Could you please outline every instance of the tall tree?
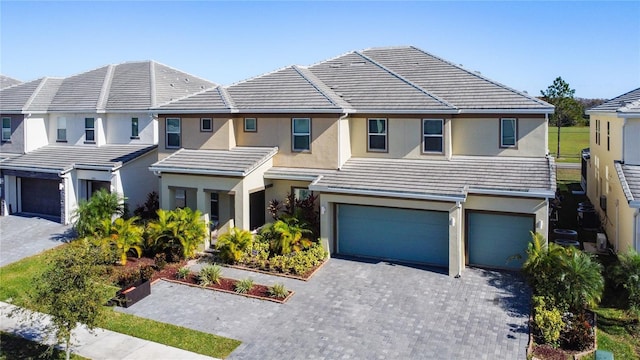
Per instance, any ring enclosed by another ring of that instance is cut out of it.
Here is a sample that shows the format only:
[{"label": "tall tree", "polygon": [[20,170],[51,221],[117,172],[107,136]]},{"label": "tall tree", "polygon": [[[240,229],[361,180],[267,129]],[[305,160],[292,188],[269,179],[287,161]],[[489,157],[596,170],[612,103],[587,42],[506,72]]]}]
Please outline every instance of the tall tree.
[{"label": "tall tree", "polygon": [[555,106],[555,111],[551,118],[551,122],[555,124],[558,128],[557,155],[558,159],[560,156],[560,141],[561,127],[565,125],[570,125],[575,123],[582,116],[583,110],[582,106],[578,101],[574,99],[575,90],[570,88],[569,84],[560,77],[557,77],[549,87],[544,91],[541,90],[541,94],[544,100]]}]

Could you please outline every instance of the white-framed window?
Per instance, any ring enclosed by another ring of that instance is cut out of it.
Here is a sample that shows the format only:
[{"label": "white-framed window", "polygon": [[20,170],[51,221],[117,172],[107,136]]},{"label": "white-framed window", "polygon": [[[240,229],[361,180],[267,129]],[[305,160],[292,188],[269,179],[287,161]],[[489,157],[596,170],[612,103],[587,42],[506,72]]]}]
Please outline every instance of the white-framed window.
[{"label": "white-framed window", "polygon": [[610,123],[611,122],[607,121],[607,151],[610,151]]},{"label": "white-framed window", "polygon": [[422,129],[423,135],[423,153],[442,153],[444,150],[444,119],[423,119]]},{"label": "white-framed window", "polygon": [[310,151],[311,135],[311,118],[292,118],[292,151]]},{"label": "white-framed window", "polygon": [[244,132],[257,132],[257,119],[255,118],[244,118]]},{"label": "white-framed window", "polygon": [[131,138],[134,139],[139,139],[139,119],[136,117],[135,117],[131,119]]},{"label": "white-framed window", "polygon": [[85,118],[85,141],[88,142],[95,142],[95,119],[93,118]]},{"label": "white-framed window", "polygon": [[387,152],[387,119],[381,118],[376,118],[374,119],[368,119],[368,141],[367,150],[377,152]]},{"label": "white-framed window", "polygon": [[180,148],[181,144],[181,118],[166,118],[166,148]]},{"label": "white-framed window", "polygon": [[513,118],[500,118],[500,147],[505,148],[512,147],[516,147],[517,143],[517,119]]},{"label": "white-framed window", "polygon": [[62,142],[66,142],[67,140],[67,131],[66,118],[64,117],[58,117],[57,120],[57,124],[56,141]]},{"label": "white-framed window", "polygon": [[175,207],[178,208],[185,208],[186,206],[186,189],[182,188],[178,188],[180,189],[175,189]]},{"label": "white-framed window", "polygon": [[200,131],[203,132],[212,132],[213,123],[211,118],[201,118],[200,121]]},{"label": "white-framed window", "polygon": [[598,145],[600,145],[600,120],[596,119],[595,124],[595,143]]},{"label": "white-framed window", "polygon": [[2,131],[1,140],[4,141],[10,141],[11,137],[11,118],[9,117],[3,117],[2,120]]},{"label": "white-framed window", "polygon": [[294,196],[294,199],[299,200],[304,200],[308,198],[312,195],[312,191],[307,188],[292,187],[292,191]]}]

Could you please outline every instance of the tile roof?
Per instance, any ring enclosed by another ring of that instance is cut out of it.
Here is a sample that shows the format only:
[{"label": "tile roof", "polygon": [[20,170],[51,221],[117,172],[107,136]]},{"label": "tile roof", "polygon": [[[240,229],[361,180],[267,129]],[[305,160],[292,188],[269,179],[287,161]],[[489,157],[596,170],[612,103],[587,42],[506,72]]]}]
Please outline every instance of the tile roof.
[{"label": "tile roof", "polygon": [[39,87],[45,80],[46,78],[39,79],[0,90],[0,111],[5,112],[22,112],[28,102]]},{"label": "tile roof", "polygon": [[460,109],[529,109],[542,110],[546,109],[553,111],[551,105],[534,97],[513,89],[473,72],[412,46],[402,47],[372,48],[360,52],[365,56],[420,87],[430,94],[444,100]]},{"label": "tile roof", "polygon": [[236,147],[229,150],[197,150],[181,149],[167,157],[153,164],[149,169],[152,171],[187,174],[197,174],[231,176],[243,177],[249,174],[258,167],[273,157],[278,151],[278,147]]},{"label": "tile roof", "polygon": [[264,177],[267,179],[296,180],[309,181],[313,181],[321,175],[330,175],[336,172],[337,170],[324,169],[308,168],[300,168],[278,167],[273,167],[265,172]]},{"label": "tile roof", "polygon": [[[628,92],[601,104],[588,110],[588,113],[593,112],[599,112],[601,111],[608,112],[612,111],[613,112],[620,110],[628,106],[632,103],[640,101],[640,88],[636,89]],[[636,108],[640,108],[640,104],[635,104]]]},{"label": "tile roof", "polygon": [[373,194],[392,197],[434,199],[442,198],[451,201],[457,199],[462,200],[470,193],[506,192],[527,197],[538,197],[553,196],[555,192],[555,165],[552,158],[523,158],[466,156],[448,160],[352,158],[346,162],[340,170],[330,174],[323,175],[310,186],[310,190],[359,194]]},{"label": "tile roof", "polygon": [[0,89],[3,89],[12,86],[17,85],[22,83],[22,81],[13,78],[0,74]]},{"label": "tile roof", "polygon": [[75,168],[103,168],[106,170],[113,169],[129,162],[147,153],[156,149],[157,145],[106,145],[98,147],[94,146],[71,146],[47,145],[31,152],[15,157],[10,158],[0,162],[0,169],[47,172],[66,172]]},{"label": "tile roof", "polygon": [[640,165],[630,165],[622,164],[617,161],[614,164],[625,196],[631,207],[640,208]]},{"label": "tile roof", "polygon": [[232,106],[229,96],[225,89],[220,86],[215,86],[217,87],[207,89],[192,95],[166,103],[155,108],[162,111],[174,110],[183,111],[187,111],[191,110],[201,112],[231,112]]}]

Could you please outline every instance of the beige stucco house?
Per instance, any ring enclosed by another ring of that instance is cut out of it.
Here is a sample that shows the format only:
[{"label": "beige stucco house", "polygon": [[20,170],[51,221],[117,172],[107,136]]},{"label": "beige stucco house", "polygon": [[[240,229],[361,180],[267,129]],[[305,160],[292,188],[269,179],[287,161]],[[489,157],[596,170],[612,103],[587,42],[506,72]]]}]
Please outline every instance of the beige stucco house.
[{"label": "beige stucco house", "polygon": [[222,229],[234,226],[252,230],[269,220],[265,207],[270,199],[282,199],[290,192],[301,198],[311,192],[318,194],[322,242],[332,255],[353,256],[437,266],[451,275],[459,275],[467,264],[496,268],[519,268],[523,260],[513,256],[524,255],[531,231],[548,232],[548,200],[555,195],[555,165],[547,150],[547,116],[555,110],[551,105],[411,46],[357,50],[311,66],[291,66],[225,87],[218,86],[157,107],[160,134],[158,150],[159,160],[149,168],[159,177],[162,208],[189,206],[207,213]]},{"label": "beige stucco house", "polygon": [[609,242],[617,252],[623,252],[630,248],[640,251],[640,87],[591,109],[587,112],[590,116],[590,160],[586,163],[587,185],[587,194],[598,213]]}]

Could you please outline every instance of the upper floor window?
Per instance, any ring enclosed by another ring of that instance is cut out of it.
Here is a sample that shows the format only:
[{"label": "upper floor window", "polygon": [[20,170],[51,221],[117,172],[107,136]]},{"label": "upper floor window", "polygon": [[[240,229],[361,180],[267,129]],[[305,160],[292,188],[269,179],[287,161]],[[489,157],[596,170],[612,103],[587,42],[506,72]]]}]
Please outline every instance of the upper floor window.
[{"label": "upper floor window", "polygon": [[201,118],[200,121],[200,128],[201,132],[211,132],[212,130],[212,119],[210,118]]},{"label": "upper floor window", "polygon": [[292,118],[292,151],[310,151],[311,135],[311,118]]},{"label": "upper floor window", "polygon": [[166,118],[166,148],[179,148],[181,145],[181,129],[180,118]]},{"label": "upper floor window", "polygon": [[61,142],[66,142],[67,140],[67,135],[66,118],[62,117],[58,117],[57,122],[57,133],[56,141]]},{"label": "upper floor window", "polygon": [[387,119],[368,119],[368,151],[387,151]]},{"label": "upper floor window", "polygon": [[131,123],[131,138],[134,139],[139,139],[139,119],[137,118],[132,118]]},{"label": "upper floor window", "polygon": [[3,117],[2,120],[2,136],[1,140],[4,141],[10,141],[11,137],[11,118],[7,117]]},{"label": "upper floor window", "polygon": [[607,121],[607,149],[609,152],[610,148],[610,123],[611,122]]},{"label": "upper floor window", "polygon": [[517,139],[517,120],[514,118],[501,118],[500,121],[500,147],[516,147]]},{"label": "upper floor window", "polygon": [[257,132],[257,119],[255,118],[245,118],[244,121],[244,131],[247,132]]},{"label": "upper floor window", "polygon": [[95,142],[95,119],[93,118],[85,118],[85,141],[88,142]]},{"label": "upper floor window", "polygon": [[442,153],[444,144],[443,129],[444,120],[440,119],[423,119],[423,152],[436,153]]},{"label": "upper floor window", "polygon": [[595,143],[598,145],[600,145],[600,120],[596,120],[595,125]]}]

